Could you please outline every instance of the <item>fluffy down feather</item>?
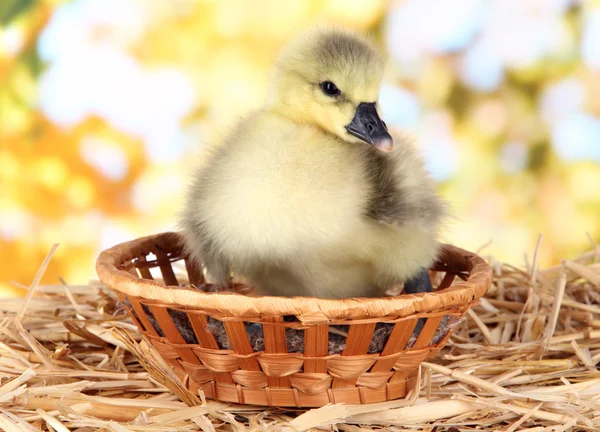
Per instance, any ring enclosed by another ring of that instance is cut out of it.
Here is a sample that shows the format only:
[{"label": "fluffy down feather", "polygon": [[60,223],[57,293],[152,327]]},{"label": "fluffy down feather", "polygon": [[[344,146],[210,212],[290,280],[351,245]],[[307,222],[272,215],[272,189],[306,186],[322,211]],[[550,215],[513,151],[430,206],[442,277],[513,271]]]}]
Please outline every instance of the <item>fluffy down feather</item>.
[{"label": "fluffy down feather", "polygon": [[[376,102],[383,70],[383,62],[375,49],[365,40],[345,31],[334,29],[320,29],[299,37],[284,50],[276,66],[271,93],[265,106],[240,121],[218,146],[213,147],[207,161],[194,170],[181,222],[187,248],[194,259],[204,264],[212,277],[223,286],[231,273],[244,278],[261,293],[271,295],[333,297],[380,296],[387,287],[414,278],[435,260],[438,249],[437,235],[445,208],[411,143],[397,136],[391,153],[384,153],[348,133],[346,127],[353,119],[359,104]],[[319,84],[328,79],[340,89],[340,95],[333,97],[324,94]]]}]

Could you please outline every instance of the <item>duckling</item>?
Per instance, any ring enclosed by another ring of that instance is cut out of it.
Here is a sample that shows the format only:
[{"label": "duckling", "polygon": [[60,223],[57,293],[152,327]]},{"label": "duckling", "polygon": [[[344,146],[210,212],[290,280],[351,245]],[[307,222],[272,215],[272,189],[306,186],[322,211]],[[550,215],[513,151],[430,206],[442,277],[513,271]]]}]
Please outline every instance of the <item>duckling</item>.
[{"label": "duckling", "polygon": [[432,290],[427,269],[435,259],[439,248],[437,237],[445,207],[414,148],[407,140],[392,137],[378,111],[378,99],[384,68],[382,56],[368,40],[350,31],[334,28],[319,28],[301,34],[283,49],[275,65],[271,88],[263,106],[238,122],[220,145],[213,147],[209,159],[194,171],[180,223],[186,247],[194,260],[204,265],[219,289],[226,289],[231,274],[241,277],[254,287],[258,294],[284,296],[311,296],[329,298],[367,297],[381,296],[388,288],[404,283],[405,292],[412,293]]}]

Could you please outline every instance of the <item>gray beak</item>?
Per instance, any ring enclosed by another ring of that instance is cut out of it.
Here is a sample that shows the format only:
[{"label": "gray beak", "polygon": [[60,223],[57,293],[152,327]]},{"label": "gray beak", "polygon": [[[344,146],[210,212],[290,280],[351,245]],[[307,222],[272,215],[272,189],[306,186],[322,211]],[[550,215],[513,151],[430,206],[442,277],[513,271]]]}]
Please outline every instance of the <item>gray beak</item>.
[{"label": "gray beak", "polygon": [[393,147],[393,140],[387,129],[386,125],[381,119],[378,114],[374,103],[367,103],[363,102],[358,105],[354,118],[351,123],[346,126],[346,130],[352,135],[372,145],[382,152],[390,152]]}]

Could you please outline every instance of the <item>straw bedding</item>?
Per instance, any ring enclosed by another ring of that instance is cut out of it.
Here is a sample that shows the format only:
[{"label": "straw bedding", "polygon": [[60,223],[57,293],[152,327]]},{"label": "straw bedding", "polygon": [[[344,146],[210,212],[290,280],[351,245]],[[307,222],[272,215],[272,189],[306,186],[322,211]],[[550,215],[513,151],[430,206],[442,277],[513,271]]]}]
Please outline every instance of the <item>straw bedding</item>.
[{"label": "straw bedding", "polygon": [[530,268],[520,269],[490,260],[495,271],[494,284],[480,304],[467,314],[438,358],[423,364],[420,373],[420,387],[403,400],[367,405],[331,405],[307,411],[232,405],[203,399],[204,395],[190,393],[117,305],[111,293],[98,282],[83,286],[56,285],[37,286],[51,253],[42,266],[25,299],[5,299],[0,302],[0,430],[13,431],[248,431],[278,430],[282,431],[337,430],[354,432],[378,430],[494,431],[593,430],[600,429],[600,249],[595,245],[592,251],[554,268],[538,269],[534,258]]}]

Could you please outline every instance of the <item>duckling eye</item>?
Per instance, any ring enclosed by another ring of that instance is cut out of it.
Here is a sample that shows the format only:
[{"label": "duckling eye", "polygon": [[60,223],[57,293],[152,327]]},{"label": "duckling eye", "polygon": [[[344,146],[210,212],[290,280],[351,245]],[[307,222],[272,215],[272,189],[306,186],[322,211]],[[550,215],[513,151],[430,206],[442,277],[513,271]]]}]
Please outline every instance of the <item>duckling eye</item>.
[{"label": "duckling eye", "polygon": [[341,92],[333,82],[329,81],[325,81],[320,84],[321,88],[326,95],[331,96],[336,96],[340,95]]}]

